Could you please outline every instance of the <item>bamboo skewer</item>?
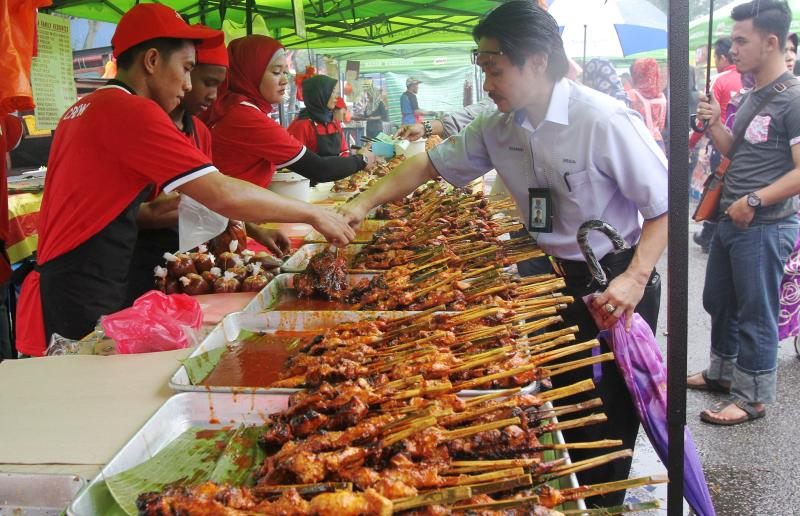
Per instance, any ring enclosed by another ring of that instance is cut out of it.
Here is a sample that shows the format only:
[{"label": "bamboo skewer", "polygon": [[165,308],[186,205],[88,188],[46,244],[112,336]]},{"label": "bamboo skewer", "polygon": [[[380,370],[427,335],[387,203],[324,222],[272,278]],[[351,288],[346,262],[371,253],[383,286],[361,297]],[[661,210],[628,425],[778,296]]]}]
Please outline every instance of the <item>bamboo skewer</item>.
[{"label": "bamboo skewer", "polygon": [[484,402],[499,398],[501,397],[510,396],[520,392],[521,388],[517,387],[511,389],[503,390],[479,396],[472,398],[465,403],[466,407],[475,406],[484,403]]},{"label": "bamboo skewer", "polygon": [[560,431],[573,429],[595,424],[607,422],[608,418],[604,413],[599,413],[584,417],[561,422],[545,425],[542,429],[547,432]]},{"label": "bamboo skewer", "polygon": [[608,352],[597,356],[571,362],[560,364],[556,367],[549,368],[548,372],[550,377],[556,376],[572,370],[602,362],[614,360],[614,353]]},{"label": "bamboo skewer", "polygon": [[410,497],[393,500],[392,505],[393,512],[399,512],[430,505],[445,505],[452,504],[458,501],[467,499],[472,497],[472,491],[469,486],[458,486],[450,488],[427,492]]},{"label": "bamboo skewer", "polygon": [[568,397],[573,395],[591,390],[595,388],[594,382],[590,379],[587,379],[571,385],[541,393],[538,396],[543,402],[554,401]]},{"label": "bamboo skewer", "polygon": [[443,432],[443,440],[452,440],[467,437],[479,433],[496,429],[503,428],[507,426],[520,424],[519,416],[491,422]]}]

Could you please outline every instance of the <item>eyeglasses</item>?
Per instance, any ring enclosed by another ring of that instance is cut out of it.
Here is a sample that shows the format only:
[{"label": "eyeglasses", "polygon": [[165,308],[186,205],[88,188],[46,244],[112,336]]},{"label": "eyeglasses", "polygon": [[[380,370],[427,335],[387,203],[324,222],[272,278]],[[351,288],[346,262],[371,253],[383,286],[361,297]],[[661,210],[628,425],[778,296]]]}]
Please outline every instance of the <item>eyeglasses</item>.
[{"label": "eyeglasses", "polygon": [[499,56],[506,55],[501,51],[482,51],[478,49],[473,49],[471,52],[471,62],[473,65],[478,64],[478,59],[483,55],[489,56],[489,61],[488,65],[492,66],[492,60],[494,56]]}]

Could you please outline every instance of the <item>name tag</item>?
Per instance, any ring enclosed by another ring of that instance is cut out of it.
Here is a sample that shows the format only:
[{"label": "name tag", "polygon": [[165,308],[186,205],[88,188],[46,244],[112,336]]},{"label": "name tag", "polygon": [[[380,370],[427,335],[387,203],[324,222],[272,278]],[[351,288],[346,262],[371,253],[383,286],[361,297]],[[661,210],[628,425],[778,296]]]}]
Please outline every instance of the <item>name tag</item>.
[{"label": "name tag", "polygon": [[547,188],[529,188],[529,207],[528,230],[532,232],[547,233],[552,232],[552,221],[553,215],[551,191]]}]

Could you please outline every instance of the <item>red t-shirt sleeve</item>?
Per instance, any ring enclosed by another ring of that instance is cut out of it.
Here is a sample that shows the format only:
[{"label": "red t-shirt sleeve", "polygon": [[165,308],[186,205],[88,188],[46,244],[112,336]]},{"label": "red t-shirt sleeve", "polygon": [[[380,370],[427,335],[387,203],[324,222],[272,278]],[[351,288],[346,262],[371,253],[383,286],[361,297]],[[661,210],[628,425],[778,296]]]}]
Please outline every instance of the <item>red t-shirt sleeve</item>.
[{"label": "red t-shirt sleeve", "polygon": [[315,152],[317,151],[317,140],[313,125],[309,119],[295,119],[289,126],[287,129],[288,134],[295,139],[301,144],[306,146],[309,149]]},{"label": "red t-shirt sleeve", "polygon": [[159,186],[161,191],[168,193],[181,185],[191,181],[208,173],[217,171],[208,157],[181,133],[167,115],[155,102],[144,100],[141,102],[126,103],[126,112],[121,114],[124,124],[115,124],[115,130],[103,132],[108,147],[118,153],[124,152],[125,158],[124,163],[136,173]]},{"label": "red t-shirt sleeve", "polygon": [[297,161],[304,155],[306,148],[303,144],[293,137],[280,125],[256,108],[242,105],[226,116],[235,115],[231,121],[241,137],[236,139],[236,147],[247,154],[254,155],[273,163],[278,169],[289,166]]}]

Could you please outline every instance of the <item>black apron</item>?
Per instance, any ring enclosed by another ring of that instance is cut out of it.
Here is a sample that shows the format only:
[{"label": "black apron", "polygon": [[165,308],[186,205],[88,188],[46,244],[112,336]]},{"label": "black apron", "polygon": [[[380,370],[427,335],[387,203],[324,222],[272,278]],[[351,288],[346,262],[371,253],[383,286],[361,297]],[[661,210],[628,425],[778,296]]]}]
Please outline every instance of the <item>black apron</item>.
[{"label": "black apron", "polygon": [[43,264],[35,266],[40,275],[40,292],[45,332],[45,344],[49,345],[51,335],[55,333],[71,339],[80,339],[93,331],[100,316],[111,314],[125,307],[129,269],[137,237],[136,217],[141,203],[146,200],[153,186],[151,185],[141,191],[125,209],[102,230],[74,249]]},{"label": "black apron", "polygon": [[[340,132],[336,132],[331,134],[320,134],[317,123],[313,120],[309,119],[316,135],[317,147],[316,154],[323,157],[332,156],[340,156],[342,151],[342,136]],[[327,126],[322,126],[324,132],[327,128]]]},{"label": "black apron", "polygon": [[[130,306],[139,297],[147,291],[154,289],[154,268],[158,265],[164,265],[165,261],[163,257],[165,252],[175,253],[179,246],[179,234],[178,227],[170,228],[139,230],[133,256],[131,261],[125,306]],[[183,119],[183,133],[193,136],[196,147],[200,149],[200,143],[191,116],[186,113]]]}]

